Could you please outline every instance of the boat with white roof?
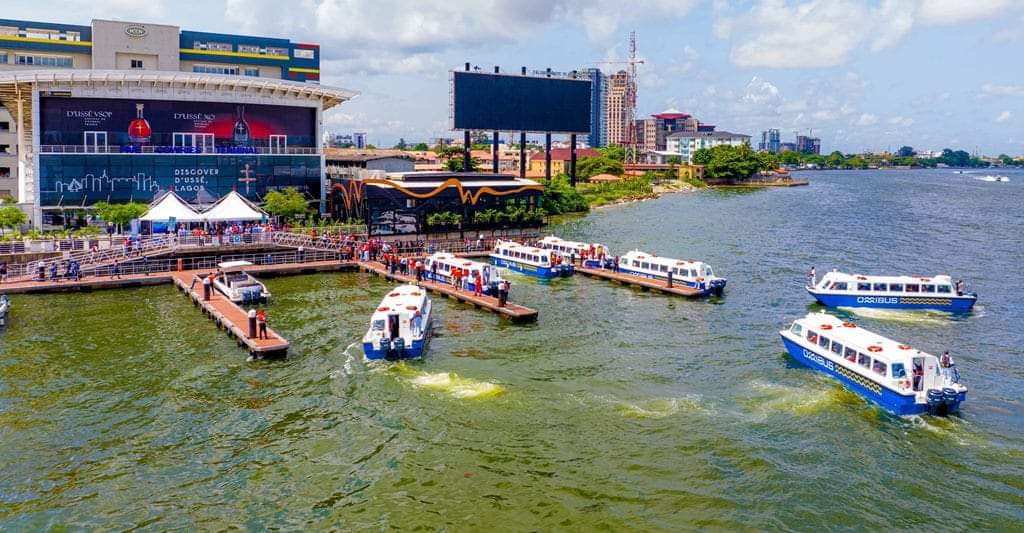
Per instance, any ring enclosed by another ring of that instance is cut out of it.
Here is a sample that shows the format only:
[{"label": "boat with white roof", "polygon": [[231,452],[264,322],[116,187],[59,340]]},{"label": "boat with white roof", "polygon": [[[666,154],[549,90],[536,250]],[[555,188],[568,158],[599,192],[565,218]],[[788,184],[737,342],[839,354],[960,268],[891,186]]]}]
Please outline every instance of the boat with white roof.
[{"label": "boat with white roof", "polygon": [[495,265],[507,268],[514,271],[543,278],[568,277],[575,273],[575,267],[558,252],[548,249],[544,249],[511,241],[498,240],[490,256],[491,260]]},{"label": "boat with white roof", "polygon": [[947,415],[958,411],[962,402],[966,400],[967,388],[959,382],[959,374],[954,367],[941,368],[939,358],[908,345],[894,341],[823,312],[807,314],[804,318],[795,320],[789,329],[780,331],[783,342],[792,357],[809,368],[825,373],[842,383],[848,389],[898,415],[926,414]]},{"label": "boat with white roof", "polygon": [[463,278],[468,278],[468,290],[476,291],[476,280],[479,275],[483,285],[481,292],[487,295],[496,297],[498,293],[498,283],[503,281],[496,266],[463,258],[444,252],[437,252],[427,257],[424,261],[424,267],[423,278],[440,283],[452,284],[453,275],[457,273]]},{"label": "boat with white roof", "polygon": [[831,307],[863,307],[893,309],[906,309],[935,310],[956,313],[965,313],[971,311],[977,300],[977,293],[966,293],[961,282],[954,283],[948,275],[939,275],[930,277],[912,276],[870,276],[833,271],[827,273],[816,284],[807,287],[807,291],[822,304]]},{"label": "boat with white roof", "polygon": [[683,285],[699,290],[703,296],[714,295],[721,296],[727,283],[726,278],[716,277],[711,266],[703,262],[695,260],[683,260],[657,256],[636,250],[621,256],[618,266],[618,272],[667,281],[670,275],[674,284]]},{"label": "boat with white roof", "polygon": [[582,265],[588,268],[603,268],[609,266],[607,263],[610,254],[607,246],[599,243],[588,243],[565,240],[555,236],[547,236],[538,241],[538,247],[555,251],[562,255],[562,257],[571,259],[574,257],[583,258]]},{"label": "boat with white roof", "polygon": [[253,265],[247,261],[230,261],[218,263],[219,274],[214,277],[213,286],[232,302],[245,304],[269,301],[270,293],[263,284],[246,272],[245,268]]},{"label": "boat with white roof", "polygon": [[393,288],[383,299],[372,315],[369,328],[363,339],[364,356],[368,360],[396,360],[423,357],[431,334],[431,301],[427,296],[426,291],[413,283]]}]

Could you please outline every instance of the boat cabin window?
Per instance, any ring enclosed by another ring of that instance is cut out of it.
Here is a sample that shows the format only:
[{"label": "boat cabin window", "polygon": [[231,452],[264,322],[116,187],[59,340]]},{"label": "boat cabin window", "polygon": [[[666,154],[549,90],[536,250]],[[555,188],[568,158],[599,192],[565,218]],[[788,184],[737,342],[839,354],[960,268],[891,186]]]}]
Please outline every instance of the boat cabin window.
[{"label": "boat cabin window", "polygon": [[847,286],[848,286],[847,282],[836,282],[831,286],[832,290],[838,290],[843,291],[847,290]]},{"label": "boat cabin window", "polygon": [[844,352],[844,358],[851,362],[856,362],[857,356],[857,352],[855,349],[847,347]]},{"label": "boat cabin window", "polygon": [[891,365],[892,369],[892,377],[895,379],[902,379],[906,378],[905,367],[903,363],[894,363]]},{"label": "boat cabin window", "polygon": [[923,285],[922,288],[922,292],[927,293],[935,293],[936,290],[935,285],[931,285],[929,284],[927,285]]},{"label": "boat cabin window", "polygon": [[938,285],[937,288],[938,293],[941,293],[948,294],[952,292],[951,286],[949,285]]},{"label": "boat cabin window", "polygon": [[920,292],[918,284],[907,284],[906,287],[906,292],[911,293],[915,293]]},{"label": "boat cabin window", "polygon": [[818,336],[814,331],[811,330],[807,330],[806,338],[809,342],[817,344]]},{"label": "boat cabin window", "polygon": [[661,272],[668,272],[668,269],[667,265],[660,265],[660,268]]},{"label": "boat cabin window", "polygon": [[889,284],[889,291],[894,292],[902,292],[903,290],[903,285],[901,284]]},{"label": "boat cabin window", "polygon": [[802,334],[802,327],[799,323],[794,323],[791,327],[791,332],[796,335],[798,336]]},{"label": "boat cabin window", "polygon": [[872,370],[878,374],[885,376],[887,369],[887,365],[881,361],[875,360],[872,366]]},{"label": "boat cabin window", "polygon": [[372,320],[372,326],[371,326],[373,331],[383,331],[385,328],[385,320],[383,319]]},{"label": "boat cabin window", "polygon": [[831,347],[831,351],[836,354],[839,355],[843,353],[843,345],[837,342],[833,342]]},{"label": "boat cabin window", "polygon": [[646,262],[642,262],[641,264],[641,268],[646,269],[650,269],[650,264]]},{"label": "boat cabin window", "polygon": [[711,268],[711,267],[705,265],[702,270],[703,270],[703,275],[709,277],[713,276],[713,272]]},{"label": "boat cabin window", "polygon": [[887,287],[885,283],[874,283],[873,286],[873,290],[883,292],[887,290]]},{"label": "boat cabin window", "polygon": [[639,267],[640,265],[639,261],[634,260],[632,263],[632,266],[635,267]]},{"label": "boat cabin window", "polygon": [[860,291],[870,291],[871,289],[871,283],[862,282],[857,284],[857,290]]},{"label": "boat cabin window", "polygon": [[858,359],[858,364],[866,368],[870,367],[871,361],[871,357],[868,356],[860,352]]},{"label": "boat cabin window", "polygon": [[818,341],[818,345],[823,348],[828,348],[830,341],[828,338],[821,336]]}]

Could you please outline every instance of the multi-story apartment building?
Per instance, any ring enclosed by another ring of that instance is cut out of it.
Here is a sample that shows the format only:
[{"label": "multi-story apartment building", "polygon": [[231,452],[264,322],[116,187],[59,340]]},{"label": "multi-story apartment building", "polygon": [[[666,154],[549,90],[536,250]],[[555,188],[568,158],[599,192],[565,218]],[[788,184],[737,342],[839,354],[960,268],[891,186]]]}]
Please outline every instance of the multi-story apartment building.
[{"label": "multi-story apartment building", "polygon": [[215,196],[237,188],[256,202],[269,190],[289,186],[298,187],[316,204],[324,198],[325,177],[320,133],[323,111],[355,96],[351,91],[319,86],[319,46],[284,39],[188,31],[171,25],[95,20],[88,26],[0,19],[0,149],[0,192],[15,196],[37,225],[69,208],[86,208],[99,201],[146,201],[171,188],[187,199],[202,191]]},{"label": "multi-story apartment building", "polygon": [[758,151],[764,151],[775,154],[779,153],[781,144],[780,137],[780,131],[777,129],[769,129],[762,132],[761,136],[761,140],[758,146]]},{"label": "multi-story apartment building", "polygon": [[607,105],[605,115],[608,135],[606,144],[617,145],[624,145],[630,141],[630,125],[633,120],[634,110],[636,103],[636,84],[628,72],[621,71],[608,77]]},{"label": "multi-story apartment building", "polygon": [[739,146],[745,144],[749,144],[750,135],[738,134],[722,131],[699,132],[679,132],[669,135],[667,141],[667,151],[675,154],[679,154],[684,162],[693,163],[693,156],[696,151],[703,148],[711,148],[721,145]]},{"label": "multi-story apartment building", "polygon": [[588,75],[591,81],[591,109],[590,113],[591,125],[587,143],[590,147],[597,148],[606,146],[608,142],[607,114],[609,81],[607,75],[603,74],[601,70],[596,68],[587,68],[579,71]]},{"label": "multi-story apartment building", "polygon": [[820,154],[820,138],[809,137],[809,136],[798,135],[796,138],[796,151],[805,154]]}]

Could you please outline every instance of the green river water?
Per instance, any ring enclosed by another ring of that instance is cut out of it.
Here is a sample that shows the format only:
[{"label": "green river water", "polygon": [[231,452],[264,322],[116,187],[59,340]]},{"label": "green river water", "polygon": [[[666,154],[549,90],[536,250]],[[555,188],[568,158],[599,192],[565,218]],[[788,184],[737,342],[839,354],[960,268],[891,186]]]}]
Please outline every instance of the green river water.
[{"label": "green river water", "polygon": [[[1020,261],[1024,255],[1021,174],[1008,183],[991,183],[946,171],[810,173],[811,187],[757,191],[706,191],[604,209],[551,226],[559,236],[606,243],[619,253],[634,247],[667,256],[704,259],[730,281],[724,298],[705,301],[671,298],[583,277],[544,282],[514,275],[511,299],[541,311],[536,324],[519,325],[435,296],[435,336],[423,361],[391,365],[366,365],[359,344],[369,317],[391,284],[369,274],[341,273],[268,279],[270,324],[293,343],[288,360],[246,362],[244,353],[170,286],[82,294],[15,296],[10,323],[0,336],[0,530],[245,529],[649,530],[712,529],[1024,529],[1024,433]],[[842,313],[865,327],[933,352],[952,349],[971,392],[960,417],[893,417],[789,358],[777,332],[814,307],[801,286],[811,265],[873,273],[947,273],[966,277],[982,301],[968,318],[928,314]]]}]

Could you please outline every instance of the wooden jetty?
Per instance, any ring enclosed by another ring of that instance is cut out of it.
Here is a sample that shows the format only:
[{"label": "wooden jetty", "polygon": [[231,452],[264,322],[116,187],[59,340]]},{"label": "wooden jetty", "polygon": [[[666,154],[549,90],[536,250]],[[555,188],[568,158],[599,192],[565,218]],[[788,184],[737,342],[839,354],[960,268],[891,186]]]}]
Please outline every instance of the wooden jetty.
[{"label": "wooden jetty", "polygon": [[[429,291],[434,292],[503,316],[515,322],[535,321],[539,311],[508,302],[504,306],[499,306],[497,298],[485,295],[475,296],[472,292],[459,290],[447,284],[423,280],[418,285]],[[379,262],[361,262],[360,265],[365,271],[375,273],[387,279],[406,283],[414,281],[414,277],[400,274],[389,274],[385,265]]]},{"label": "wooden jetty", "polygon": [[286,355],[290,343],[268,327],[267,330],[268,338],[263,340],[249,335],[249,328],[247,311],[231,301],[211,286],[210,300],[204,300],[202,278],[205,273],[187,272],[175,272],[171,276],[178,289],[186,293],[195,305],[217,325],[218,329],[223,328],[229,337],[235,338],[240,347],[245,346],[253,358],[279,357]]},{"label": "wooden jetty", "polygon": [[576,266],[576,272],[585,275],[596,278],[601,278],[620,283],[633,286],[652,291],[667,294],[686,297],[697,297],[701,295],[701,291],[681,284],[676,284],[672,287],[668,287],[667,281],[643,277],[634,275],[605,269]]}]

